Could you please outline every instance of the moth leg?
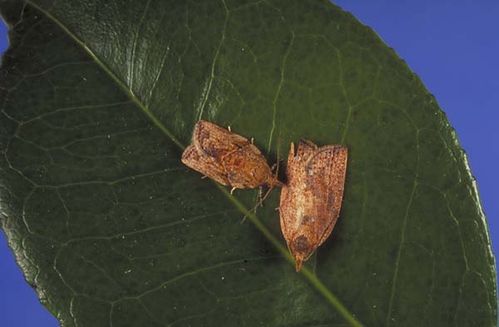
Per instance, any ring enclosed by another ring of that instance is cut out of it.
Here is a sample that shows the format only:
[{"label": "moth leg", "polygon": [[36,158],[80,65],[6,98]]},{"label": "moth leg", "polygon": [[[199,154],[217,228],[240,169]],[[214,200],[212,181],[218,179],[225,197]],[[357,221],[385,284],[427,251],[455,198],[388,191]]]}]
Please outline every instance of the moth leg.
[{"label": "moth leg", "polygon": [[254,144],[254,139],[252,136],[250,140],[251,144]]},{"label": "moth leg", "polygon": [[236,189],[236,187],[232,187],[231,191],[230,192],[231,196],[233,193]]},{"label": "moth leg", "polygon": [[209,176],[204,175],[200,178],[203,179],[205,179]]},{"label": "moth leg", "polygon": [[228,131],[231,132],[231,127],[230,124],[227,128]]},{"label": "moth leg", "polygon": [[270,194],[274,187],[269,187],[267,191],[264,194],[263,191],[263,186],[260,186],[259,188],[259,192],[258,192],[256,201],[257,201],[252,211],[256,213],[256,209],[259,207],[263,207],[263,203],[267,198]]},{"label": "moth leg", "polygon": [[258,190],[257,198],[258,200],[257,206],[258,205],[262,207],[263,207],[263,188],[261,185]]},{"label": "moth leg", "polygon": [[[260,186],[259,189],[258,193],[256,194],[255,201],[255,206],[248,212],[256,214],[257,210],[258,207],[261,206],[263,207],[262,192],[262,186]],[[240,223],[244,223],[248,215],[249,214],[245,214],[242,219]]]}]

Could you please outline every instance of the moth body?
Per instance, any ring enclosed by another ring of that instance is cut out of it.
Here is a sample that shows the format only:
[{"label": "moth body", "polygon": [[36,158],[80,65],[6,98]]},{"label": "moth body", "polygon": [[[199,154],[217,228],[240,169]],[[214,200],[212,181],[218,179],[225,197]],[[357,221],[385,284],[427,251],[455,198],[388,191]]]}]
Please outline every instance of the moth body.
[{"label": "moth body", "polygon": [[205,175],[223,185],[230,186],[234,189],[254,188],[266,185],[271,188],[282,185],[273,173],[259,149],[246,138],[221,127],[217,125],[206,121],[200,120],[195,126],[192,139],[192,143],[184,152],[182,156],[182,162],[189,167]]}]

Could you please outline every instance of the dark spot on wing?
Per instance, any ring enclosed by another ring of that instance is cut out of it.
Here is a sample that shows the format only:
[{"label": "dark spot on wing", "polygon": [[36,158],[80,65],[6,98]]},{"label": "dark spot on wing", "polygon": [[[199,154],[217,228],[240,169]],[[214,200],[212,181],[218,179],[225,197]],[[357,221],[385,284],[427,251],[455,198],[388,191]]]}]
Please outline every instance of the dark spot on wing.
[{"label": "dark spot on wing", "polygon": [[207,155],[212,157],[214,158],[218,158],[219,154],[219,150],[215,147],[206,147],[204,150],[204,151]]},{"label": "dark spot on wing", "polygon": [[293,247],[296,252],[307,253],[310,247],[310,246],[309,242],[306,236],[302,235],[299,235],[293,242]]},{"label": "dark spot on wing", "polygon": [[315,217],[309,216],[310,215],[305,215],[304,217],[303,215],[302,225],[308,225],[312,224],[315,220]]}]

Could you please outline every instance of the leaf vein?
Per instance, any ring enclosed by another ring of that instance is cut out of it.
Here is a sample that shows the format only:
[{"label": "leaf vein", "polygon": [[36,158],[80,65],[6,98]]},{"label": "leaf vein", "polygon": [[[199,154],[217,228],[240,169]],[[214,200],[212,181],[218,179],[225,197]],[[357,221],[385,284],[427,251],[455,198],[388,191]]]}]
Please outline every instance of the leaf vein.
[{"label": "leaf vein", "polygon": [[208,84],[205,90],[203,90],[203,95],[200,104],[197,109],[198,115],[197,119],[201,121],[206,104],[211,92],[213,81],[215,78],[215,70],[221,48],[225,40],[225,36],[230,14],[226,4],[225,0],[221,0],[225,11],[225,16],[223,28],[221,33],[221,37],[215,52],[213,60],[211,65],[210,76],[208,80]]},{"label": "leaf vein", "polygon": [[420,130],[417,130],[416,135],[416,152],[417,156],[416,163],[416,171],[409,199],[406,208],[402,223],[401,231],[401,235],[397,251],[397,254],[394,271],[392,279],[392,284],[391,288],[387,314],[385,320],[385,324],[387,327],[390,326],[391,321],[391,317],[393,309],[393,302],[395,297],[395,293],[397,285],[397,279],[398,279],[401,256],[405,240],[406,228],[407,228],[408,218],[410,210],[418,184],[419,169],[420,153],[420,147],[419,134]]},{"label": "leaf vein", "polygon": [[277,102],[281,92],[284,81],[285,75],[285,69],[288,57],[294,42],[295,36],[294,30],[290,32],[291,37],[290,41],[286,49],[281,63],[280,74],[280,79],[274,96],[272,102],[272,107],[273,111],[272,116],[272,126],[270,131],[268,143],[267,148],[269,153],[271,150],[271,146],[274,132],[276,127],[277,109]]},{"label": "leaf vein", "polygon": [[[117,84],[144,113],[152,122],[158,128],[176,144],[179,148],[184,149],[185,147],[174,135],[154,114],[130,89],[84,42],[53,15],[48,11],[43,9],[31,0],[26,0],[26,2],[48,17],[82,48],[93,59],[97,65],[107,73],[111,79],[117,83]],[[336,309],[345,320],[352,326],[362,326],[359,322],[325,285],[311,272],[304,267],[302,274],[309,282],[327,301],[332,307]],[[293,260],[285,247],[279,242],[259,219],[225,189],[217,183],[216,185],[233,205],[247,216],[259,231],[283,254],[287,261],[294,265]],[[226,11],[226,23],[228,20],[228,16],[229,12],[224,0],[222,0]],[[224,32],[221,36],[225,37]],[[177,278],[183,277],[179,275]]]}]

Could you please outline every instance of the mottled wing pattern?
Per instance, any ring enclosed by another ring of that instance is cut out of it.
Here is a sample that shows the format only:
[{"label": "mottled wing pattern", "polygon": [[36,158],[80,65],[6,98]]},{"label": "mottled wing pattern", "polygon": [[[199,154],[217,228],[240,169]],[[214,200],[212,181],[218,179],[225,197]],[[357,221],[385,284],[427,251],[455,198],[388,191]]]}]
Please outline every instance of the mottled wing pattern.
[{"label": "mottled wing pattern", "polygon": [[295,156],[295,148],[293,143],[291,143],[287,161],[286,174],[287,179],[285,183],[281,189],[279,210],[280,216],[280,220],[281,230],[288,243],[288,239],[286,236],[290,235],[290,228],[288,227],[290,224],[289,217],[293,217],[296,216],[296,206],[291,205],[293,202],[293,200],[296,196],[292,185],[296,183],[295,180],[298,173],[298,167],[297,162]]},{"label": "mottled wing pattern", "polygon": [[[192,139],[193,144],[199,152],[216,159],[216,160],[220,160],[229,153],[252,144],[244,137],[234,133],[215,124],[206,121],[200,120],[195,126]],[[255,146],[256,151],[258,151]]]},{"label": "mottled wing pattern", "polygon": [[181,161],[187,166],[197,171],[210,178],[223,185],[229,185],[229,182],[227,178],[226,174],[222,165],[212,158],[204,155],[200,155],[195,146],[190,144],[185,150],[182,155]]},{"label": "mottled wing pattern", "polygon": [[348,152],[347,148],[339,145],[330,145],[319,148],[306,164],[305,167],[307,188],[311,190],[314,194],[311,199],[306,211],[310,213],[313,217],[322,217],[328,224],[315,224],[314,229],[314,233],[317,237],[317,246],[321,245],[327,238],[330,234],[338,218],[341,208],[344,189]]},{"label": "mottled wing pattern", "polygon": [[280,216],[281,228],[289,248],[296,262],[296,271],[300,270],[304,262],[330,234],[339,215],[343,193],[347,158],[347,148],[337,145],[330,145],[319,148],[309,141],[301,141],[295,151],[293,144],[288,155],[287,182],[281,191],[280,208]]},{"label": "mottled wing pattern", "polygon": [[296,156],[301,160],[305,161],[309,159],[314,153],[318,148],[314,143],[308,140],[302,139],[298,144]]},{"label": "mottled wing pattern", "polygon": [[196,123],[193,133],[192,140],[192,144],[184,154],[182,160],[185,164],[222,184],[241,189],[246,188],[253,188],[265,185],[272,187],[282,185],[273,174],[265,158],[257,147],[246,138],[221,127],[217,125],[206,121],[201,120]]},{"label": "mottled wing pattern", "polygon": [[227,175],[228,180],[233,187],[240,188],[254,188],[273,180],[272,172],[265,159],[260,152],[256,152],[252,149],[253,145],[249,143],[249,145],[227,154],[222,159],[222,164]]},{"label": "mottled wing pattern", "polygon": [[[298,144],[296,151],[293,143],[291,143],[290,150],[288,156],[286,173],[287,181],[282,188],[280,199],[280,220],[282,232],[286,236],[294,235],[299,226],[296,225],[299,213],[303,211],[299,208],[305,205],[301,203],[301,199],[303,199],[305,176],[304,164],[312,157],[317,146],[311,142],[302,140]],[[288,237],[285,241],[289,241]]]}]

